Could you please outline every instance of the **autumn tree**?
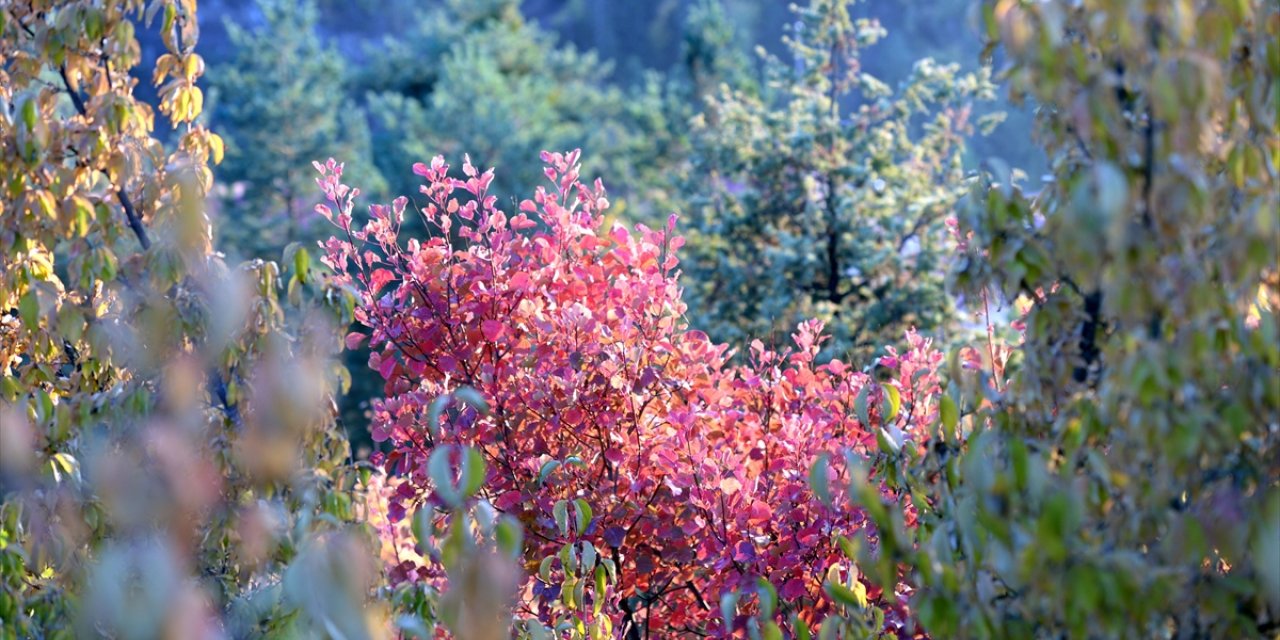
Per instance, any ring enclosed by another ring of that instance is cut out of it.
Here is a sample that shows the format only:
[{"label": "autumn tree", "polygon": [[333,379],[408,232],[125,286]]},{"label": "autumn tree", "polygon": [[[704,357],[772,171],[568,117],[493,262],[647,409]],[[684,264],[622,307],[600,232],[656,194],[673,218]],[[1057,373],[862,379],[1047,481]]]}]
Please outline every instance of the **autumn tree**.
[{"label": "autumn tree", "polygon": [[710,97],[707,109],[693,123],[693,167],[680,178],[690,224],[686,270],[692,322],[720,341],[769,336],[809,316],[823,319],[834,335],[827,354],[862,353],[898,339],[909,326],[930,332],[948,327],[952,305],[943,288],[944,218],[967,186],[961,158],[964,136],[974,129],[973,102],[990,99],[995,92],[986,71],[962,74],[957,65],[921,60],[896,90],[863,71],[862,52],[886,34],[875,20],[853,18],[851,0],[819,0],[797,10],[795,27],[785,41],[790,58],[767,57],[759,93],[732,86]]}]

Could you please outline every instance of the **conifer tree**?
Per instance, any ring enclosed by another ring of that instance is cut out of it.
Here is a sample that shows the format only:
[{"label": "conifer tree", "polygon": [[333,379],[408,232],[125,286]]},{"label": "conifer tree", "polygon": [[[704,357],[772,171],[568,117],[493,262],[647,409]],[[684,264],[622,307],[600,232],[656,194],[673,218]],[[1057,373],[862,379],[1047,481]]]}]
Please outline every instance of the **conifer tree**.
[{"label": "conifer tree", "polygon": [[975,126],[970,116],[974,101],[990,99],[995,91],[985,70],[962,75],[958,67],[921,59],[897,91],[862,71],[861,52],[886,34],[875,20],[851,18],[851,0],[816,0],[798,11],[796,24],[785,42],[791,58],[765,57],[765,81],[759,92],[733,87],[710,97],[708,108],[692,123],[693,167],[682,176],[689,241],[686,276],[693,324],[707,329],[716,339],[739,343],[749,337],[773,337],[805,317],[825,320],[835,336],[826,353],[862,351],[898,340],[910,326],[931,332],[947,327],[952,307],[943,287],[944,218],[966,187],[962,156],[964,138]]},{"label": "conifer tree", "polygon": [[236,54],[231,61],[212,70],[215,99],[213,119],[227,139],[227,160],[220,172],[229,186],[220,232],[229,247],[251,257],[274,256],[289,242],[303,240],[321,232],[311,211],[309,193],[314,184],[310,174],[310,162],[337,154],[349,159],[353,173],[363,176],[371,192],[384,188],[371,162],[368,128],[362,110],[345,97],[344,68],[340,55],[322,42],[316,30],[317,13],[314,1],[256,0],[264,22],[259,29],[248,29],[230,22],[226,25]]},{"label": "conifer tree", "polygon": [[358,82],[366,91],[380,167],[398,193],[412,193],[418,182],[404,168],[425,157],[469,153],[477,163],[498,168],[494,192],[505,199],[527,192],[542,180],[542,166],[535,160],[543,149],[580,148],[593,163],[587,170],[616,176],[629,190],[618,194],[623,199],[644,191],[644,184],[661,184],[657,177],[664,137],[649,127],[666,127],[664,89],[655,79],[629,91],[610,85],[611,65],[597,56],[557,42],[554,34],[525,19],[516,0],[449,0],[441,6],[419,12],[416,24],[369,50],[369,69]]}]

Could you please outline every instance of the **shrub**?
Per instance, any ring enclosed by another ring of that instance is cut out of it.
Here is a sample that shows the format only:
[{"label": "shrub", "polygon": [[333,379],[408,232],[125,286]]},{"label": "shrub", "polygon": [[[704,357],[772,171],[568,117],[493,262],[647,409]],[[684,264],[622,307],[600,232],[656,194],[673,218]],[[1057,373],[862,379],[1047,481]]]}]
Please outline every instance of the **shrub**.
[{"label": "shrub", "polygon": [[[386,397],[374,405],[373,438],[393,445],[382,464],[402,480],[388,506],[391,519],[457,502],[455,473],[471,477],[455,445],[472,446],[488,470],[481,494],[498,511],[524,524],[530,580],[519,608],[546,621],[584,598],[572,575],[589,557],[607,566],[617,585],[587,593],[595,609],[583,614],[585,621],[624,633],[633,627],[720,633],[716,602],[742,589],[757,593],[761,578],[779,586],[790,607],[742,601],[741,616],[728,606],[734,627],[745,625],[752,611],[790,627],[793,615],[816,621],[831,607],[822,585],[825,577],[859,583],[837,541],[866,529],[866,515],[828,506],[806,487],[809,464],[822,452],[920,447],[920,428],[933,420],[939,355],[924,338],[908,333],[910,349],[882,360],[883,383],[839,360],[817,365],[822,323],[806,322],[795,332],[795,349],[777,352],[756,341],[742,366],[729,365],[728,348],[685,326],[675,251],[681,246],[673,216],[663,229],[601,227],[609,202],[602,184],[581,182],[577,152],[542,154],[552,189],[541,188],[514,213],[501,211],[487,190],[494,176],[464,161],[461,178],[451,177],[442,157],[413,167],[424,184],[425,207],[411,209],[406,198],[371,207],[367,223],[353,223],[355,190],[342,183],[342,165],[331,160],[317,168],[329,204],[317,208],[342,231],[327,242],[324,261],[360,294],[355,318],[369,330],[347,336],[349,348],[371,340],[370,366],[384,378]],[[866,596],[902,626],[907,616],[897,593],[872,589]],[[395,568],[398,579],[433,579],[436,568],[411,561]],[[419,216],[432,233],[424,238],[401,238],[405,216]],[[846,473],[843,462],[833,465],[834,478]]]}]

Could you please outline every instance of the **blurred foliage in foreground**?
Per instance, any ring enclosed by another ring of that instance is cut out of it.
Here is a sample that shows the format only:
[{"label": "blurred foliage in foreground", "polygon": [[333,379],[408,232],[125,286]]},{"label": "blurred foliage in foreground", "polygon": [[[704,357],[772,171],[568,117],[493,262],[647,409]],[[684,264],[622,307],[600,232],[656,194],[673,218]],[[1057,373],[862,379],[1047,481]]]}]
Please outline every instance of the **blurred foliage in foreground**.
[{"label": "blurred foliage in foreground", "polygon": [[[883,508],[876,486],[854,486],[883,536],[878,551],[861,555],[863,567],[881,583],[909,567],[920,621],[935,637],[1026,638],[1262,638],[1280,635],[1280,278],[1276,263],[1280,230],[1280,8],[1270,2],[1100,0],[1082,3],[997,1],[983,5],[989,33],[1009,62],[1004,74],[1014,97],[1042,104],[1037,128],[1053,164],[1053,180],[1040,189],[1029,188],[999,165],[959,214],[955,227],[964,257],[955,284],[973,299],[1018,301],[1019,315],[1007,343],[996,335],[957,356],[932,443],[923,457],[886,453],[866,462],[916,509]],[[919,522],[914,530],[903,527],[904,516]]]},{"label": "blurred foliage in foreground", "polygon": [[[292,251],[283,264],[259,261],[229,267],[211,250],[211,229],[203,208],[212,184],[210,167],[223,157],[223,141],[197,122],[202,109],[195,1],[0,2],[0,185],[0,266],[0,492],[0,636],[11,638],[78,637],[181,638],[331,635],[364,638],[381,628],[364,605],[378,575],[367,527],[358,523],[357,472],[348,463],[347,441],[334,423],[334,392],[346,374],[331,365],[340,343],[336,329],[351,321],[353,298],[319,277],[305,250]],[[132,97],[139,51],[134,29],[157,28],[167,50],[146,74],[159,86],[159,114]],[[158,119],[176,129],[170,149],[152,136]]]}]

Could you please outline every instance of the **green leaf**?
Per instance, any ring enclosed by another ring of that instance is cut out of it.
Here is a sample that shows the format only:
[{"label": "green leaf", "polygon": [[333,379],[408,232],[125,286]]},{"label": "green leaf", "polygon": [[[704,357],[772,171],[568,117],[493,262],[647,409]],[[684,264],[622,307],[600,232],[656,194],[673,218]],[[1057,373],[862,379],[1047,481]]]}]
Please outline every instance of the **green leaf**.
[{"label": "green leaf", "polygon": [[410,615],[403,615],[396,619],[396,625],[403,637],[427,640],[434,637],[434,633],[418,616]]},{"label": "green leaf", "polygon": [[434,437],[438,437],[440,432],[440,419],[444,410],[452,397],[448,394],[443,394],[433,399],[428,407],[427,422],[428,431]]},{"label": "green leaf", "polygon": [[593,515],[593,510],[585,499],[579,498],[574,501],[575,508],[576,526],[579,535],[585,534],[587,528],[591,522]]},{"label": "green leaf", "polygon": [[943,394],[941,398],[939,410],[942,422],[950,434],[954,434],[959,419],[957,407],[955,402],[950,395]]},{"label": "green leaf", "polygon": [[594,598],[595,606],[595,613],[599,615],[606,600],[605,596],[607,588],[607,570],[602,566],[597,566],[594,571],[595,585],[595,594]]},{"label": "green leaf", "polygon": [[882,426],[876,431],[877,443],[880,451],[888,455],[896,454],[901,448],[901,443]]},{"label": "green leaf", "polygon": [[734,591],[729,591],[722,595],[720,601],[720,609],[723,621],[726,627],[731,626],[737,611],[737,605],[739,598],[739,594]]},{"label": "green leaf", "polygon": [[542,465],[539,471],[537,483],[540,486],[544,485],[546,480],[557,468],[561,466],[561,462],[557,460],[549,460]]},{"label": "green leaf", "polygon": [[431,540],[434,535],[434,507],[427,505],[421,508],[415,513],[411,522],[411,530],[420,548],[425,550],[430,548]]},{"label": "green leaf", "polygon": [[556,502],[553,508],[553,517],[562,535],[568,534],[568,506],[566,501],[561,500]]},{"label": "green leaf", "polygon": [[166,2],[164,6],[164,14],[162,21],[161,33],[169,33],[173,27],[177,17],[177,10],[176,3]]},{"label": "green leaf", "polygon": [[855,609],[864,609],[867,605],[867,598],[866,587],[859,581],[854,581],[854,587],[851,588],[833,581],[828,581],[825,586],[825,592],[837,602],[845,606]]},{"label": "green leaf", "polygon": [[308,250],[298,242],[292,242],[285,248],[283,259],[287,264],[291,259],[295,274],[304,281],[310,266],[310,256]]},{"label": "green leaf", "polygon": [[481,453],[473,447],[467,447],[463,450],[461,476],[462,483],[461,493],[464,499],[473,496],[484,484],[486,477],[486,463]]},{"label": "green leaf", "polygon": [[489,406],[482,393],[475,389],[470,387],[461,387],[453,392],[454,397],[466,405],[470,406],[482,415],[488,415],[489,411]]},{"label": "green leaf", "polygon": [[760,577],[757,581],[757,590],[759,599],[760,613],[761,617],[768,619],[772,618],[776,609],[778,599],[776,588],[767,580]]},{"label": "green leaf", "polygon": [[891,421],[895,419],[900,411],[901,403],[900,393],[896,386],[889,384],[881,384],[884,395],[884,401],[885,405],[882,411],[885,421]]},{"label": "green leaf", "polygon": [[38,328],[39,312],[39,304],[35,288],[30,288],[22,296],[19,301],[19,316],[24,326],[30,331],[36,331]]},{"label": "green leaf", "polygon": [[773,621],[766,621],[763,627],[762,636],[764,640],[783,640],[782,632],[779,626]]},{"label": "green leaf", "polygon": [[823,504],[828,507],[832,506],[832,498],[830,490],[830,463],[828,454],[823,453],[818,456],[810,467],[809,476],[809,482],[811,489]]},{"label": "green leaf", "polygon": [[855,399],[855,412],[861,424],[865,427],[870,426],[867,404],[869,390],[869,386],[864,386],[859,392]]},{"label": "green leaf", "polygon": [[523,551],[523,528],[519,522],[510,516],[504,515],[499,519],[495,528],[495,537],[499,547],[513,557],[519,557]]},{"label": "green leaf", "polygon": [[457,508],[462,504],[463,496],[453,478],[453,473],[449,459],[452,446],[438,446],[431,454],[428,460],[428,474],[432,481],[436,492],[450,507]]},{"label": "green leaf", "polygon": [[49,219],[56,219],[57,215],[57,207],[53,194],[46,190],[39,190],[32,195],[37,201],[39,212],[45,217]]},{"label": "green leaf", "polygon": [[72,200],[72,210],[73,214],[72,223],[72,228],[77,237],[84,237],[88,234],[91,222],[94,217],[94,212],[93,207],[87,199],[76,195]]},{"label": "green leaf", "polygon": [[561,549],[559,553],[559,557],[566,574],[576,574],[579,566],[579,561],[575,547],[571,544],[566,544]]},{"label": "green leaf", "polygon": [[837,536],[837,543],[844,555],[852,562],[856,562],[858,553],[858,543],[846,536],[842,535]]},{"label": "green leaf", "polygon": [[28,131],[35,129],[38,119],[38,105],[34,96],[24,101],[21,108],[22,114],[22,120],[25,126]]},{"label": "green leaf", "polygon": [[811,636],[811,632],[807,624],[803,619],[793,616],[793,626],[795,630],[795,640],[810,640]]}]

